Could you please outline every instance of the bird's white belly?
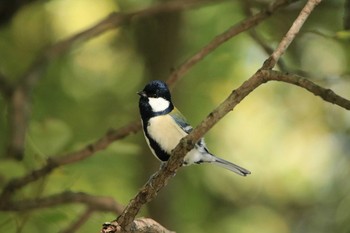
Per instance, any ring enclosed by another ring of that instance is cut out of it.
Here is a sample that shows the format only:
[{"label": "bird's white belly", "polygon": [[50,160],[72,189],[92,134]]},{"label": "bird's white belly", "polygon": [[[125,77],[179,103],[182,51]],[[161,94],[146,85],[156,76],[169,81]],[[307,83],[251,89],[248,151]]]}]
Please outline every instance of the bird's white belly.
[{"label": "bird's white belly", "polygon": [[162,115],[160,116],[154,117],[149,120],[149,125],[147,126],[148,134],[160,145],[163,150],[170,154],[171,152],[177,145],[182,138],[188,134],[182,130],[174,121],[171,116],[167,115]]}]

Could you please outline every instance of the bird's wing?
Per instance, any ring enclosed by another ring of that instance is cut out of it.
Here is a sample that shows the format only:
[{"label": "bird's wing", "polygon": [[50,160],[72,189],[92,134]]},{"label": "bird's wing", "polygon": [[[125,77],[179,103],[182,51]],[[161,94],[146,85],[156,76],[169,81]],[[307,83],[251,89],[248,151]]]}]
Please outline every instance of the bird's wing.
[{"label": "bird's wing", "polygon": [[178,108],[174,108],[169,114],[180,127],[182,130],[188,134],[193,130],[192,126],[190,125],[189,124],[186,119],[181,113],[181,112],[176,109]]}]

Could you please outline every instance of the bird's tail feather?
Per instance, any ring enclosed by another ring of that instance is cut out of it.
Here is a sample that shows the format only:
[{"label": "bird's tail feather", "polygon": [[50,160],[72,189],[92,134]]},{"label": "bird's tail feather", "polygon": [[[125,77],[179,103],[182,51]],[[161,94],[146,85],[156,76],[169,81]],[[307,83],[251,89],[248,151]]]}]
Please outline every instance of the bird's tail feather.
[{"label": "bird's tail feather", "polygon": [[252,173],[248,170],[230,162],[223,159],[219,158],[215,156],[215,160],[212,163],[227,169],[236,173],[242,176],[246,176],[247,175]]}]

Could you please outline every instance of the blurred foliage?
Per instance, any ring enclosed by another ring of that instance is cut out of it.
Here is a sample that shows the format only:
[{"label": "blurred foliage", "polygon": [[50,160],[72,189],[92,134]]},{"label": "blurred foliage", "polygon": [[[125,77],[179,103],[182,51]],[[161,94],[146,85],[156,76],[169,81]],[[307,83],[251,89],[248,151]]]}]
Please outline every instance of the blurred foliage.
[{"label": "blurred foliage", "polygon": [[[206,136],[211,151],[252,171],[252,175],[246,178],[239,177],[225,170],[207,165],[187,167],[181,170],[155,200],[144,208],[142,214],[149,216],[169,228],[178,232],[230,232],[251,233],[332,232],[345,233],[350,231],[350,185],[347,179],[350,175],[349,147],[350,131],[350,114],[345,110],[325,102],[300,88],[282,83],[269,83],[252,92],[235,110],[216,125]],[[138,118],[136,91],[151,79],[166,79],[170,71],[224,30],[245,17],[244,9],[248,3],[256,12],[270,1],[242,1],[222,2],[180,13],[167,14],[136,22],[104,34],[82,45],[74,47],[69,53],[51,62],[33,93],[30,124],[26,137],[26,149],[24,162],[5,160],[8,108],[5,98],[0,97],[0,185],[4,185],[9,179],[20,176],[42,165],[48,157],[76,150],[99,138],[110,128],[117,128]],[[26,5],[18,10],[9,21],[0,28],[0,71],[13,82],[19,78],[43,49],[94,24],[113,11],[130,11],[150,6],[157,1],[39,0]],[[69,190],[114,197],[120,204],[126,204],[159,165],[147,148],[141,133],[114,143],[106,149],[83,161],[57,169],[46,178],[28,186],[17,194],[16,198],[35,198]],[[314,12],[283,58],[289,72],[301,72],[317,83],[332,90],[346,98],[350,99],[350,46],[348,32],[343,28],[344,0],[324,1]],[[233,90],[256,71],[268,55],[248,34],[244,33],[224,44],[192,69],[177,85],[173,93],[174,102],[195,126]],[[85,207],[77,203],[27,212],[0,212],[0,232],[57,232],[64,229],[84,211]],[[257,31],[271,47],[275,47],[290,26],[303,5],[302,1],[281,10],[257,27]],[[97,232],[103,222],[114,219],[116,214],[95,212],[78,232]]]}]

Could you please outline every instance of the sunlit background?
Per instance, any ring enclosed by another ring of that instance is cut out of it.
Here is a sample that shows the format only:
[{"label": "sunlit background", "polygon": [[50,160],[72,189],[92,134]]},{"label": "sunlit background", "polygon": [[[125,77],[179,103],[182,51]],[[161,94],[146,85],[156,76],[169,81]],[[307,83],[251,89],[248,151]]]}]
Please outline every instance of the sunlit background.
[{"label": "sunlit background", "polygon": [[[268,82],[254,91],[206,135],[207,145],[213,153],[247,168],[253,173],[245,179],[223,169],[209,165],[202,165],[183,168],[149,205],[144,207],[140,216],[151,217],[166,227],[177,232],[200,233],[206,232],[243,233],[350,232],[350,163],[349,158],[350,140],[350,114],[346,110],[326,102],[303,89],[286,83]],[[21,162],[5,159],[6,138],[9,130],[7,123],[8,105],[0,96],[0,182],[2,186],[11,178],[20,176],[43,165],[48,157],[59,155],[79,149],[103,136],[109,128],[118,128],[138,118],[138,97],[135,93],[151,79],[166,79],[171,71],[215,37],[237,22],[247,17],[245,8],[248,3],[256,12],[270,1],[240,1],[236,0],[207,5],[179,13],[170,13],[135,21],[76,46],[65,55],[51,61],[33,92],[30,124],[26,137],[25,159]],[[26,71],[34,59],[48,46],[92,26],[114,11],[128,12],[149,7],[158,1],[75,0],[49,0],[33,2],[20,9],[9,22],[0,28],[0,71],[14,82]],[[36,198],[69,190],[103,196],[110,196],[124,206],[158,168],[159,164],[147,147],[142,134],[138,133],[112,144],[106,149],[83,161],[59,168],[47,177],[23,189],[15,198]],[[247,33],[243,33],[224,44],[189,71],[174,88],[173,97],[175,104],[194,126],[260,67],[269,54]],[[324,1],[314,12],[282,59],[288,71],[302,74],[321,86],[331,89],[350,100],[350,42],[343,31],[344,0]],[[0,232],[58,232],[63,230],[86,209],[82,204],[69,204],[26,212],[0,212]],[[277,12],[255,29],[271,49],[275,47],[293,22],[304,3],[302,1]],[[115,219],[116,214],[96,212],[77,232],[98,232],[103,222]]]}]

